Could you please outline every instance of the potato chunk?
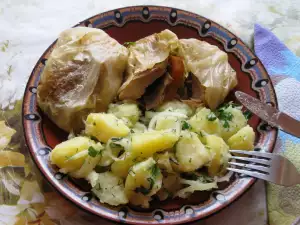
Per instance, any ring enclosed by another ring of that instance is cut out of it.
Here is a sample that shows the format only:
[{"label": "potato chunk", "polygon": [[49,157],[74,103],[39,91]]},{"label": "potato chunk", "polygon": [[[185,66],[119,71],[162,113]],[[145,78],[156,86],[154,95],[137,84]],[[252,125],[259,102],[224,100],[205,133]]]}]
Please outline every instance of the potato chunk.
[{"label": "potato chunk", "polygon": [[111,169],[113,173],[120,177],[125,178],[128,174],[129,169],[134,165],[134,163],[138,162],[138,159],[136,158],[131,154],[129,154],[124,160],[116,161],[111,165]]},{"label": "potato chunk", "polygon": [[125,182],[125,192],[130,202],[134,204],[136,199],[138,195],[142,194],[142,195],[150,197],[151,196],[158,192],[162,185],[162,175],[160,170],[153,158],[151,157],[146,160],[139,163],[138,163],[131,168]]},{"label": "potato chunk", "polygon": [[97,113],[92,113],[88,115],[86,122],[86,126],[85,133],[88,135],[95,137],[100,141],[106,143],[110,138],[115,137],[123,137],[127,136],[130,131],[130,130],[121,119],[118,119],[115,115],[111,114]]},{"label": "potato chunk", "polygon": [[[59,144],[51,151],[50,158],[52,164],[56,164],[59,168],[63,168],[65,172],[72,172],[76,170],[80,169],[89,153],[88,148],[92,146],[97,149],[99,150],[95,142],[90,139],[86,137],[76,137],[74,138],[66,141]],[[101,148],[101,143],[100,146]]]},{"label": "potato chunk", "polygon": [[239,130],[247,125],[247,121],[241,110],[234,108],[231,106],[229,106],[220,113],[219,114],[220,121],[221,125],[221,134],[222,138],[226,141],[233,135],[239,131]]},{"label": "potato chunk", "polygon": [[100,202],[115,206],[128,203],[128,199],[126,195],[125,194],[124,187],[124,183],[123,179],[122,179],[110,172],[100,173],[93,172],[88,175],[87,179],[90,183],[92,187],[92,191],[100,200]]},{"label": "potato chunk", "polygon": [[210,135],[206,137],[206,146],[210,152],[211,156],[211,161],[208,167],[208,172],[210,176],[214,176],[222,173],[224,170],[228,160],[229,154],[229,148],[226,144],[223,139],[217,136],[213,135]]},{"label": "potato chunk", "polygon": [[179,165],[175,168],[182,172],[192,172],[208,163],[210,160],[210,155],[208,151],[198,138],[197,134],[193,132],[184,132],[182,136],[176,144],[175,155]]},{"label": "potato chunk", "polygon": [[124,103],[122,104],[110,104],[109,106],[108,113],[112,113],[113,114],[118,118],[123,120],[128,127],[133,127],[139,119],[141,114],[141,112],[137,104],[133,103]]},{"label": "potato chunk", "polygon": [[253,130],[253,128],[248,125],[247,126],[241,129],[235,134],[228,139],[228,144],[230,148],[230,149],[245,150],[253,150],[254,146],[255,137],[255,133]]},{"label": "potato chunk", "polygon": [[178,139],[178,137],[175,133],[171,132],[157,131],[148,131],[143,133],[137,134],[133,134],[131,138],[131,153],[136,156],[143,157],[149,157],[153,155],[154,153],[166,150],[167,149],[172,148]]},{"label": "potato chunk", "polygon": [[161,117],[157,119],[155,127],[155,130],[163,130],[172,129],[176,129],[176,125],[178,122],[178,118],[177,118],[173,116],[164,116],[166,117]]},{"label": "potato chunk", "polygon": [[218,135],[220,132],[220,127],[219,120],[213,112],[211,112],[211,110],[207,108],[202,108],[189,120],[189,124],[191,125],[193,131],[197,132],[198,133],[202,132],[208,134],[214,134]]}]

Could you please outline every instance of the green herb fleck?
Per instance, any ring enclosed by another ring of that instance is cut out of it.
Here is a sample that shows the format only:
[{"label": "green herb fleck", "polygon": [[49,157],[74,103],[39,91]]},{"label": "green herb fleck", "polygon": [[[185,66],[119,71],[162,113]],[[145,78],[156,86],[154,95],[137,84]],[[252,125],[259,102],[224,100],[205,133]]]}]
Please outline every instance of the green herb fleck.
[{"label": "green herb fleck", "polygon": [[218,118],[216,116],[212,111],[211,113],[207,115],[207,120],[210,121],[214,121]]},{"label": "green herb fleck", "polygon": [[190,124],[188,122],[184,121],[182,121],[182,130],[187,130],[191,128]]},{"label": "green herb fleck", "polygon": [[247,120],[248,120],[252,117],[252,113],[251,112],[247,110],[248,111],[243,112],[244,115]]},{"label": "green herb fleck", "polygon": [[230,126],[228,121],[226,119],[223,124],[224,129],[225,128],[229,128]]},{"label": "green herb fleck", "polygon": [[135,45],[135,42],[124,42],[124,44],[122,44],[126,47],[129,47]]},{"label": "green herb fleck", "polygon": [[229,128],[230,126],[229,121],[232,121],[233,117],[233,114],[230,112],[226,111],[226,109],[230,106],[225,105],[227,106],[223,106],[217,110],[218,116],[220,120],[224,121],[223,126],[225,128]]},{"label": "green herb fleck", "polygon": [[215,180],[211,177],[210,177],[206,174],[199,174],[198,179],[200,182],[205,183],[210,183],[214,181]]},{"label": "green herb fleck", "polygon": [[192,159],[193,158],[189,158],[189,163],[191,163]]},{"label": "green herb fleck", "polygon": [[154,164],[151,168],[151,174],[153,178],[154,176],[154,178],[159,174],[160,170],[157,164]]},{"label": "green herb fleck", "polygon": [[90,146],[88,149],[88,155],[92,157],[96,157],[99,153],[100,155],[100,151],[97,151],[94,147]]}]

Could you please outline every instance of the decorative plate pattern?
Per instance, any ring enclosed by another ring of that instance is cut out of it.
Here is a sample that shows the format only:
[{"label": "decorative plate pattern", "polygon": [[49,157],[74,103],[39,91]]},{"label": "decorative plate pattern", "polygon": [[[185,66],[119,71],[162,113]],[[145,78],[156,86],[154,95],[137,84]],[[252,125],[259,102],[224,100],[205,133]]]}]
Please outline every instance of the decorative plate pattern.
[{"label": "decorative plate pattern", "polygon": [[[40,58],[32,72],[25,90],[23,108],[23,124],[26,141],[33,158],[38,167],[50,183],[65,197],[87,211],[111,220],[133,224],[176,224],[194,221],[210,215],[222,209],[240,196],[254,183],[256,179],[243,176],[234,175],[227,186],[221,185],[220,190],[196,194],[193,199],[185,200],[173,200],[154,204],[150,210],[143,210],[128,206],[114,207],[102,204],[89,193],[81,188],[64,174],[58,172],[49,162],[49,153],[55,145],[66,139],[66,134],[60,130],[46,117],[40,111],[37,105],[36,89],[38,85],[41,73],[50,54],[56,42],[54,42]],[[260,61],[240,39],[224,28],[212,21],[193,13],[173,8],[154,6],[138,6],[123,8],[105,12],[78,23],[76,26],[84,26],[97,28],[105,30],[110,36],[122,43],[126,41],[134,41],[151,34],[165,29],[169,29],[176,33],[179,38],[196,38],[217,46],[228,53],[230,63],[237,73],[239,84],[237,89],[245,92],[265,102],[277,107],[277,102],[273,86],[268,75]],[[267,151],[272,151],[277,135],[277,129],[269,126],[254,116],[249,122],[255,129],[257,134],[256,145],[258,149],[262,148]]]}]

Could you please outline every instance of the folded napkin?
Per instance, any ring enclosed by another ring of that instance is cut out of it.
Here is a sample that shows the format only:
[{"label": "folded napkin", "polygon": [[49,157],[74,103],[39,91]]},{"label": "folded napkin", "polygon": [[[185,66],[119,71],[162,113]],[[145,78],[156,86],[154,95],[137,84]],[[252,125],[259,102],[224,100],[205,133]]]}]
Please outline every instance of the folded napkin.
[{"label": "folded napkin", "polygon": [[[256,24],[255,26],[254,43],[256,55],[258,56],[264,65],[272,79],[276,92],[280,110],[299,120],[300,120],[300,58],[291,52],[276,36],[266,29]],[[272,184],[267,184],[267,193],[269,220],[270,225],[283,225],[300,224],[300,184],[292,187],[283,187]],[[283,155],[292,161],[300,172],[300,139],[290,135],[282,131],[280,131],[274,151]]]}]

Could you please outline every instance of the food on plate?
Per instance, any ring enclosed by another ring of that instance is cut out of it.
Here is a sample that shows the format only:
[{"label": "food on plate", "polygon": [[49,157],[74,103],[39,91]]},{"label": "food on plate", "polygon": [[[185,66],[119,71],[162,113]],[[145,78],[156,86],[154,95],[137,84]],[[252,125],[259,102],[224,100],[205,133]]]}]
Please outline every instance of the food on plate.
[{"label": "food on plate", "polygon": [[184,172],[192,172],[202,167],[208,163],[209,163],[211,159],[211,155],[209,151],[207,150],[198,137],[196,133],[187,131],[183,132],[182,133],[182,134],[176,145],[175,150],[175,158],[177,159],[178,165],[176,165],[176,167],[179,171]]},{"label": "food on plate", "polygon": [[235,134],[228,139],[228,141],[227,141],[230,148],[230,149],[243,150],[253,150],[254,148],[255,134],[253,130],[253,128],[248,125],[241,129]]},{"label": "food on plate", "polygon": [[[120,102],[112,103],[107,113],[90,113],[85,122],[86,129],[80,134],[56,146],[50,154],[51,163],[59,167],[62,173],[68,173],[71,177],[87,179],[90,183],[94,194],[99,198],[100,202],[109,204],[114,206],[128,203],[146,208],[150,206],[151,201],[155,196],[162,200],[176,197],[187,198],[194,192],[214,189],[218,187],[216,177],[223,176],[230,156],[229,151],[229,146],[237,146],[245,149],[253,146],[255,136],[252,128],[246,125],[240,129],[230,129],[230,139],[224,139],[221,132],[222,127],[241,126],[241,120],[240,115],[244,116],[240,108],[230,103],[221,106],[214,111],[204,107],[193,109],[187,104],[174,100],[166,103],[154,110],[146,111],[136,103]],[[222,110],[232,113],[228,124],[224,124]],[[96,173],[96,167],[106,168],[106,172]],[[210,132],[211,121],[218,132]],[[134,126],[129,127],[125,125],[124,118]],[[148,112],[152,112],[147,120],[143,118]]]},{"label": "food on plate", "polygon": [[209,152],[210,152],[211,158],[210,162],[208,166],[208,173],[210,176],[214,176],[222,173],[225,172],[228,160],[230,156],[229,152],[229,148],[228,146],[222,138],[214,135],[209,135],[205,137],[206,141],[206,147]]},{"label": "food on plate", "polygon": [[172,198],[187,198],[197,191],[205,191],[218,188],[217,177],[224,176],[230,155],[228,149],[241,149],[250,150],[254,147],[255,135],[240,107],[231,102],[224,103],[226,96],[237,84],[236,75],[228,62],[228,55],[217,47],[195,39],[179,39],[172,31],[165,30],[136,41],[125,47],[107,35],[104,31],[88,28],[73,28],[62,33],[44,69],[38,89],[38,103],[42,110],[61,128],[71,133],[68,140],[57,145],[50,154],[50,162],[59,168],[60,172],[65,173],[72,177],[85,179],[90,183],[92,191],[99,201],[114,206],[128,204],[149,208],[152,199],[157,198],[161,201]]},{"label": "food on plate", "polygon": [[128,203],[128,198],[125,193],[124,185],[124,181],[119,177],[110,172],[98,173],[97,173],[93,171],[88,175],[87,179],[90,183],[92,187],[92,191],[100,200],[100,202],[109,204],[113,206],[115,206]]},{"label": "food on plate", "polygon": [[128,49],[120,44],[103,31],[99,29],[83,27],[75,27],[62,32],[51,54],[48,59],[41,75],[41,79],[37,89],[38,105],[47,116],[58,126],[62,129],[68,132],[72,131],[79,132],[84,126],[83,121],[90,112],[102,112],[106,111],[108,106],[116,96],[123,79],[123,73],[126,68],[128,53]]},{"label": "food on plate", "polygon": [[147,87],[160,77],[164,75],[167,69],[169,55],[177,49],[179,44],[177,36],[172,32],[168,30],[163,31],[146,37],[139,40],[135,42],[128,48],[129,54],[125,81],[119,90],[119,99],[121,100],[128,99],[135,100],[140,98],[145,92]]},{"label": "food on plate", "polygon": [[[150,197],[157,193],[160,189],[162,185],[162,174],[157,164],[151,156],[146,160],[138,163],[131,167],[125,182],[125,192],[128,197],[130,202],[136,205],[148,206],[149,204]],[[143,199],[149,199],[146,201]]]},{"label": "food on plate", "polygon": [[[191,38],[192,39],[181,39],[180,41],[182,48],[182,55],[185,59],[188,71],[192,73],[198,80],[204,90],[204,96],[205,102],[211,109],[215,109],[223,102],[225,98],[228,94],[237,84],[236,72],[232,69],[228,61],[228,55],[217,47],[206,42]],[[197,96],[200,98],[202,96]]]},{"label": "food on plate", "polygon": [[[90,156],[94,158],[99,160],[100,153],[102,146],[100,142],[96,143],[96,142],[87,137],[82,137],[78,136],[66,141],[59,144],[51,151],[50,159],[52,164],[57,165],[62,171],[66,173],[73,172],[80,169],[85,163],[86,159]],[[98,162],[96,162],[95,165],[96,166]]]},{"label": "food on plate", "polygon": [[130,129],[128,128],[123,120],[117,118],[114,114],[96,113],[92,113],[88,115],[86,122],[85,133],[96,138],[100,141],[106,143],[110,138],[115,137],[123,137],[127,136],[130,131]]},{"label": "food on plate", "polygon": [[224,106],[220,107],[217,111],[218,117],[220,120],[222,125],[221,128],[221,135],[224,140],[226,140],[239,131],[239,130],[247,125],[247,120],[242,111],[239,109],[229,104],[225,104]]}]

